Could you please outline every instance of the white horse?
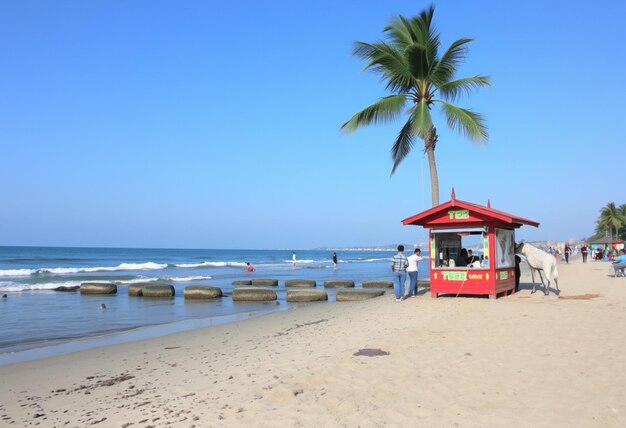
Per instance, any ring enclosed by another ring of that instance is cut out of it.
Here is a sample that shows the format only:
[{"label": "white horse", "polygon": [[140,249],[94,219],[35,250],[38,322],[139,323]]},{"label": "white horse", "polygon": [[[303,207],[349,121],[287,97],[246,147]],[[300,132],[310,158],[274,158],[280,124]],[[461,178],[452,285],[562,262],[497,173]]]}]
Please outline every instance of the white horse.
[{"label": "white horse", "polygon": [[[523,242],[516,246],[515,252],[524,255],[531,270],[531,274],[533,283],[533,288],[532,293],[536,292],[536,284],[534,278],[534,270],[538,271],[544,290],[545,295],[549,295],[550,284],[553,279],[556,286],[557,295],[561,294],[558,285],[558,276],[557,263],[554,256],[527,243]],[[543,271],[547,280],[547,284],[545,284],[541,272]]]}]

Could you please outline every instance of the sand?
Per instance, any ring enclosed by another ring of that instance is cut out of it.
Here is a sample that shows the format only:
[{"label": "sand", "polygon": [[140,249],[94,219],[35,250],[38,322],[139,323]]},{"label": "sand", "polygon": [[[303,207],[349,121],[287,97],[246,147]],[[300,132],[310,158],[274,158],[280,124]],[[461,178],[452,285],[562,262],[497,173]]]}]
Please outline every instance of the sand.
[{"label": "sand", "polygon": [[5,426],[194,427],[301,427],[450,426],[477,427],[528,426],[565,427],[626,426],[626,278],[608,277],[608,263],[574,260],[569,265],[559,264],[562,297],[579,297],[569,300],[530,292],[529,276],[524,272],[521,292],[495,301],[483,298],[431,298],[425,295],[396,304],[392,293],[370,301],[335,303],[316,303],[255,319],[148,340],[88,350],[62,356],[0,367],[0,425]]}]

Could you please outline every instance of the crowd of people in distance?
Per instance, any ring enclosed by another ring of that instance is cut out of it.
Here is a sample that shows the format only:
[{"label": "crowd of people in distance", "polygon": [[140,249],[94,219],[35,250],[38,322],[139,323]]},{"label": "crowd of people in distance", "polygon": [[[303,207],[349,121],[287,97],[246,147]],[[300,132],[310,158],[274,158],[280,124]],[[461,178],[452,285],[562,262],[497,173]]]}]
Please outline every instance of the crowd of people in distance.
[{"label": "crowd of people in distance", "polygon": [[596,260],[600,260],[607,259],[611,261],[615,260],[620,254],[617,249],[612,249],[607,247],[605,248],[599,247],[595,249],[595,250],[592,257]]},{"label": "crowd of people in distance", "polygon": [[626,264],[626,250],[624,249],[611,248],[610,246],[598,246],[594,248],[589,248],[584,242],[580,247],[576,246],[573,250],[569,245],[566,244],[563,249],[550,247],[546,251],[555,256],[558,260],[564,258],[568,264],[570,255],[575,254],[579,252],[582,256],[583,263],[586,263],[589,254],[591,254],[592,259],[598,261],[608,261],[613,263],[611,267],[614,271],[616,276],[625,276]]},{"label": "crowd of people in distance", "polygon": [[606,260],[613,261],[619,254],[620,250],[608,246],[604,247],[599,246],[591,249],[586,243],[572,247],[566,243],[564,247],[549,247],[545,250],[552,255],[558,260],[564,260],[569,264],[569,259],[572,255],[581,254],[583,263],[585,264],[590,253],[593,260]]}]

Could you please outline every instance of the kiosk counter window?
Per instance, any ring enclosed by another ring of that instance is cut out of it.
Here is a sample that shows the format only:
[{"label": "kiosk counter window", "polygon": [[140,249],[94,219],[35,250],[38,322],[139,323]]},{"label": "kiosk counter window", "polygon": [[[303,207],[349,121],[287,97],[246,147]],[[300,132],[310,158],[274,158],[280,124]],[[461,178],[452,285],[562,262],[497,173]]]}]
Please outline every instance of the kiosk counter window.
[{"label": "kiosk counter window", "polygon": [[[486,228],[480,228],[464,229],[460,228],[458,229],[431,229],[431,253],[434,260],[434,269],[459,269],[476,268],[489,269],[489,236]],[[468,249],[472,250],[472,254],[470,257]]]}]

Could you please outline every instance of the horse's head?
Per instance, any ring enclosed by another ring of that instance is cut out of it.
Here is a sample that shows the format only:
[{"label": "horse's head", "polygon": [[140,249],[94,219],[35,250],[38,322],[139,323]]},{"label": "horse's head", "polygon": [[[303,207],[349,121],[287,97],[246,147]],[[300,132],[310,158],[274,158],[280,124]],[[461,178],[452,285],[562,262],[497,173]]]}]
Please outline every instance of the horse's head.
[{"label": "horse's head", "polygon": [[515,245],[515,253],[522,253],[525,245],[525,242],[523,241],[518,244]]}]

